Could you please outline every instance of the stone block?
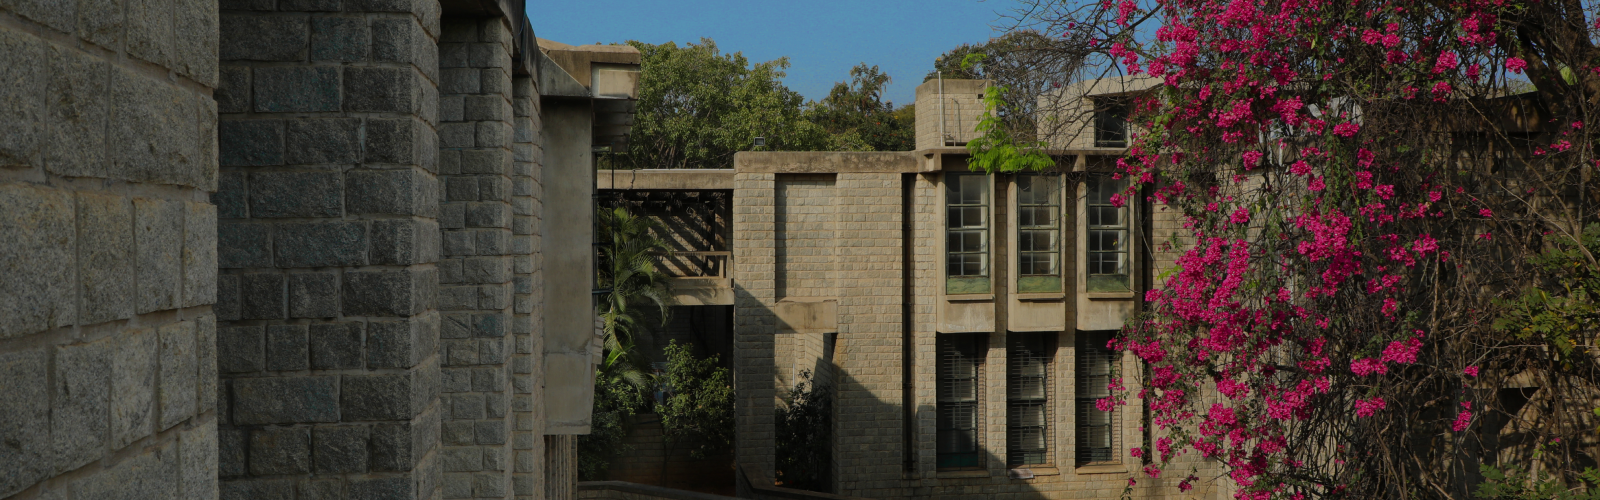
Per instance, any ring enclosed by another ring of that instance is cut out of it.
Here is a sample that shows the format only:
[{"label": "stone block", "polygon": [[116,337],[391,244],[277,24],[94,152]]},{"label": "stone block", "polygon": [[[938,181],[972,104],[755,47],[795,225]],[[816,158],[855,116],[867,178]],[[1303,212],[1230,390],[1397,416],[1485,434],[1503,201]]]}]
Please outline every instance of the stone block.
[{"label": "stone block", "polygon": [[503,122],[476,122],[475,142],[478,147],[506,147],[511,146],[509,142],[511,131],[510,124]]},{"label": "stone block", "polygon": [[191,320],[161,326],[157,329],[160,339],[160,382],[158,400],[160,412],[159,429],[167,429],[194,415],[198,406],[198,365],[196,354],[195,324]]},{"label": "stone block", "polygon": [[421,126],[414,118],[388,119],[369,118],[367,122],[364,149],[365,155],[364,162],[372,163],[414,164],[420,159],[417,151],[421,143]]},{"label": "stone block", "polygon": [[417,348],[422,344],[419,325],[412,320],[402,322],[369,322],[367,329],[366,362],[370,368],[411,368],[422,358]]},{"label": "stone block", "polygon": [[348,500],[396,500],[414,498],[411,480],[405,477],[395,477],[392,478],[354,479],[349,482]]},{"label": "stone block", "polygon": [[468,95],[463,98],[463,119],[469,121],[507,121],[511,120],[510,111],[510,103],[505,97],[498,95]]},{"label": "stone block", "polygon": [[[471,386],[472,380],[470,368],[450,368],[446,367],[441,369],[442,373],[441,378],[441,391],[444,393],[450,393],[467,392],[471,391]],[[470,437],[464,440],[462,443],[470,443]],[[470,430],[466,432],[470,436]]]},{"label": "stone block", "polygon": [[453,473],[444,475],[443,498],[448,499],[468,499],[473,497],[472,484],[472,475],[467,473]]},{"label": "stone block", "polygon": [[219,500],[295,500],[295,484],[293,479],[248,479],[244,480],[225,481],[221,483]]},{"label": "stone block", "polygon": [[463,176],[452,176],[446,180],[446,201],[454,202],[469,201],[477,201],[479,198],[479,183],[477,179],[473,177]]},{"label": "stone block", "polygon": [[242,306],[239,295],[239,275],[219,275],[217,281],[217,302],[213,309],[218,319],[224,321],[232,321],[240,319],[242,312]]},{"label": "stone block", "polygon": [[508,255],[511,250],[510,243],[511,234],[509,230],[495,229],[473,231],[477,255],[493,255],[497,256]]},{"label": "stone block", "polygon": [[367,21],[361,17],[339,16],[318,16],[311,19],[311,59],[315,61],[328,61],[353,62],[366,60],[369,51],[370,39]]},{"label": "stone block", "polygon": [[281,377],[237,379],[232,382],[233,402],[232,421],[239,425],[309,423],[334,422],[339,420],[337,377]]},{"label": "stone block", "polygon": [[[442,237],[442,250],[445,257],[453,257],[473,255],[477,255],[475,232],[454,230],[443,232]],[[445,208],[464,208],[464,204],[450,204]],[[464,275],[460,275],[461,280],[454,280],[451,282],[464,282]]]},{"label": "stone block", "polygon": [[316,369],[355,369],[363,367],[362,331],[362,323],[354,322],[310,325],[310,348],[311,368]]},{"label": "stone block", "polygon": [[480,83],[481,71],[474,68],[448,68],[440,70],[440,93],[445,94],[476,94],[480,92]]},{"label": "stone block", "polygon": [[344,275],[342,299],[344,314],[350,316],[377,316],[404,317],[418,314],[432,304],[436,294],[436,273],[430,270],[419,270],[410,269],[397,271],[351,271]]},{"label": "stone block", "polygon": [[251,107],[250,102],[251,91],[250,68],[246,66],[222,66],[219,71],[218,84],[213,93],[213,98],[217,101],[219,113],[242,113],[250,111]]},{"label": "stone block", "polygon": [[468,257],[463,260],[463,268],[464,278],[467,283],[504,283],[510,280],[510,267],[508,258],[497,256],[488,256],[486,257]]},{"label": "stone block", "polygon": [[291,172],[287,173],[254,173],[250,175],[250,211],[253,218],[303,217],[339,217],[342,213],[342,190],[340,175],[335,172]]},{"label": "stone block", "polygon": [[46,44],[39,39],[19,30],[0,30],[0,83],[0,116],[5,116],[6,120],[0,120],[0,168],[26,168],[40,165],[41,153],[47,140],[47,129],[39,125],[46,122],[46,73],[47,63]]},{"label": "stone block", "polygon": [[270,225],[233,222],[221,222],[217,229],[217,262],[219,267],[225,269],[272,267]]},{"label": "stone block", "polygon": [[53,451],[50,432],[49,358],[46,349],[38,348],[4,353],[0,353],[0,380],[4,380],[9,389],[6,397],[0,399],[0,442],[6,443],[8,451],[0,454],[0,470],[8,471],[0,477],[0,496],[8,497],[53,474]]},{"label": "stone block", "polygon": [[158,333],[151,329],[141,329],[122,333],[113,352],[111,379],[111,449],[119,449],[152,433],[155,417],[156,376],[158,364]]},{"label": "stone block", "polygon": [[195,320],[196,333],[197,373],[198,379],[197,396],[199,407],[197,411],[202,413],[216,409],[218,377],[217,356],[217,333],[216,320],[214,316],[207,314],[199,316]]},{"label": "stone block", "polygon": [[211,200],[215,204],[218,217],[224,219],[240,219],[248,217],[247,204],[248,194],[245,173],[223,173],[219,175],[218,192],[211,194]]},{"label": "stone block", "polygon": [[308,329],[306,325],[271,325],[267,327],[266,342],[266,369],[270,371],[292,371],[309,369]]},{"label": "stone block", "polygon": [[508,152],[502,149],[478,149],[461,151],[460,168],[461,173],[468,174],[487,174],[504,175],[509,173],[509,168],[512,162]]},{"label": "stone block", "polygon": [[70,34],[74,32],[77,10],[76,2],[63,0],[14,0],[6,3],[7,10],[11,10],[20,16],[56,30]]},{"label": "stone block", "polygon": [[224,10],[267,11],[275,10],[275,0],[219,0],[220,8]]},{"label": "stone block", "polygon": [[305,119],[288,121],[286,135],[286,164],[351,164],[359,162],[362,145],[360,137],[361,120],[357,118],[335,118],[331,119]]},{"label": "stone block", "polygon": [[289,317],[294,318],[326,318],[338,316],[338,288],[336,273],[297,273],[289,275],[288,280]]},{"label": "stone block", "polygon": [[347,173],[347,183],[345,187],[346,209],[352,214],[430,215],[436,205],[437,200],[430,200],[431,186],[436,182],[431,176],[413,169],[367,170],[351,171]]},{"label": "stone block", "polygon": [[125,0],[126,30],[126,42],[125,49],[128,55],[168,68],[172,67],[173,43],[173,0]]},{"label": "stone block", "polygon": [[486,445],[502,445],[506,443],[507,429],[507,423],[502,420],[489,420],[487,421],[480,421],[475,423],[475,435],[477,444]]},{"label": "stone block", "polygon": [[481,497],[502,497],[506,496],[508,485],[508,475],[501,473],[480,473],[474,475],[473,479],[475,494]]},{"label": "stone block", "polygon": [[298,500],[343,500],[343,482],[339,479],[325,479],[323,480],[305,480],[297,483]]},{"label": "stone block", "polygon": [[190,307],[215,303],[217,299],[218,245],[217,231],[219,226],[217,218],[217,207],[208,203],[184,202],[184,236],[181,259],[183,278],[181,307]]},{"label": "stone block", "polygon": [[414,401],[416,372],[401,374],[361,376],[344,375],[341,393],[341,402],[344,421],[385,420],[406,420],[414,417],[421,408],[419,403]]},{"label": "stone block", "polygon": [[282,274],[247,274],[240,277],[241,317],[245,319],[285,319],[285,280]]},{"label": "stone block", "polygon": [[245,15],[228,13],[221,16],[220,33],[225,34],[221,40],[218,57],[223,61],[243,60],[258,61],[304,61],[309,44],[309,16],[301,14]]},{"label": "stone block", "polygon": [[221,166],[261,166],[280,165],[284,163],[284,134],[285,122],[281,120],[238,120],[226,119],[220,121],[218,130],[219,158]]},{"label": "stone block", "polygon": [[438,131],[440,147],[449,148],[470,148],[474,146],[474,135],[475,127],[474,122],[446,122],[440,124]]},{"label": "stone block", "polygon": [[417,48],[414,43],[422,31],[421,26],[411,19],[389,18],[374,18],[371,24],[371,46],[373,60],[380,62],[413,62],[416,57]]},{"label": "stone block", "polygon": [[265,369],[265,326],[243,326],[241,327],[225,327],[219,329],[217,339],[217,359],[218,369],[224,373],[253,373]]},{"label": "stone block", "polygon": [[289,66],[285,67],[254,67],[252,86],[255,112],[301,112],[338,111],[340,107],[340,71],[338,67],[326,66]]},{"label": "stone block", "polygon": [[210,421],[185,431],[179,437],[180,483],[181,498],[209,499],[218,497],[218,457],[219,447],[216,421]]},{"label": "stone block", "polygon": [[78,479],[72,485],[74,498],[124,498],[135,499],[176,498],[179,493],[180,474],[179,453],[173,443],[168,442],[153,450],[127,458],[89,476]]},{"label": "stone block", "polygon": [[0,338],[24,335],[74,323],[77,317],[76,305],[77,281],[74,249],[78,247],[73,200],[68,192],[20,184],[0,184],[0,214],[8,214],[0,219],[0,268],[6,271],[5,279],[0,279]]},{"label": "stone block", "polygon": [[55,458],[53,471],[57,474],[76,469],[101,457],[108,439],[110,377],[112,370],[111,351],[115,346],[108,338],[96,342],[55,347],[53,390],[54,394],[51,400],[51,454]]},{"label": "stone block", "polygon": [[171,22],[173,32],[171,66],[178,73],[209,87],[215,87],[217,83],[218,54],[220,39],[218,2],[207,0],[174,0],[174,15]]},{"label": "stone block", "polygon": [[181,294],[182,264],[182,252],[184,244],[184,205],[180,202],[139,198],[133,198],[135,222],[134,231],[137,257],[136,314],[177,308]]},{"label": "stone block", "polygon": [[510,200],[510,183],[505,177],[497,176],[481,176],[477,178],[479,185],[480,199],[486,201],[499,201],[504,202]]},{"label": "stone block", "polygon": [[314,428],[314,473],[321,474],[362,473],[367,469],[369,431],[367,426],[318,426]]},{"label": "stone block", "polygon": [[395,265],[405,265],[438,261],[438,241],[440,237],[436,222],[431,221],[408,219],[373,220],[371,229],[372,241],[370,249],[370,263],[374,265],[388,264]]},{"label": "stone block", "polygon": [[351,67],[346,70],[344,82],[344,110],[354,112],[395,112],[406,113],[416,111],[418,104],[419,93],[416,70],[408,68],[365,68]]},{"label": "stone block", "polygon": [[[44,150],[44,165],[54,174],[70,177],[107,177],[109,164],[106,155],[106,119],[108,114],[107,89],[108,67],[104,60],[80,51],[57,45],[50,45],[48,53],[50,63],[47,93],[49,144]],[[0,102],[4,101],[4,91],[0,91]],[[0,125],[1,133],[8,125]],[[1,145],[9,139],[0,139]]]},{"label": "stone block", "polygon": [[[512,90],[512,79],[508,69],[496,68],[482,70],[480,78],[482,93],[503,95],[510,94]],[[515,103],[513,103],[513,115],[515,115]]]},{"label": "stone block", "polygon": [[77,37],[110,50],[119,50],[120,42],[125,24],[124,5],[123,0],[109,0],[104,2],[79,2],[77,13]]},{"label": "stone block", "polygon": [[81,315],[79,320],[83,325],[132,317],[134,309],[134,282],[135,266],[132,206],[126,198],[85,193],[79,193],[77,197],[78,233],[78,261],[81,274]]},{"label": "stone block", "polygon": [[218,430],[218,464],[217,475],[221,477],[231,477],[242,476],[248,474],[246,453],[248,449],[249,431],[244,429],[223,428]]},{"label": "stone block", "polygon": [[283,268],[314,267],[357,266],[365,264],[367,249],[366,226],[361,222],[330,222],[326,223],[285,223],[278,226],[275,233],[276,266]]},{"label": "stone block", "polygon": [[467,447],[445,447],[440,450],[440,467],[447,472],[472,472],[483,470],[483,449],[472,445]]},{"label": "stone block", "polygon": [[210,190],[214,182],[215,167],[200,152],[202,107],[193,94],[170,83],[124,68],[113,66],[108,85],[111,113],[106,141],[112,164],[109,177],[129,181],[202,187]]},{"label": "stone block", "polygon": [[302,426],[294,427],[265,427],[251,431],[249,451],[249,469],[251,474],[259,476],[269,475],[302,474],[311,472],[312,458],[312,448],[310,428]]}]

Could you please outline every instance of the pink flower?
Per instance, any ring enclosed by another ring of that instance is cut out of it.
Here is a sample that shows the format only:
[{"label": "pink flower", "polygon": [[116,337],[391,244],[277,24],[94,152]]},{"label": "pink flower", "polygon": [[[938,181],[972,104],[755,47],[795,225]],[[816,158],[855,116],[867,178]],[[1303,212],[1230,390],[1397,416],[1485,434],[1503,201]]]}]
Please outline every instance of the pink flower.
[{"label": "pink flower", "polygon": [[1433,73],[1441,73],[1457,67],[1458,65],[1457,55],[1452,52],[1446,52],[1439,55],[1433,68]]},{"label": "pink flower", "polygon": [[1356,124],[1347,122],[1336,125],[1333,130],[1336,135],[1344,137],[1352,137],[1360,130],[1360,126]]},{"label": "pink flower", "polygon": [[1137,458],[1143,456],[1143,449],[1138,447],[1130,449],[1130,455]]},{"label": "pink flower", "polygon": [[1473,377],[1477,377],[1479,373],[1479,367],[1475,366],[1470,366],[1463,369],[1463,373],[1469,376]]},{"label": "pink flower", "polygon": [[1430,252],[1439,250],[1437,241],[1427,234],[1423,234],[1418,237],[1413,244],[1412,249],[1420,255],[1424,255]]},{"label": "pink flower", "polygon": [[1408,364],[1416,362],[1417,354],[1421,345],[1421,341],[1414,337],[1405,341],[1395,341],[1390,343],[1385,349],[1382,355],[1383,362],[1393,362],[1399,364]]},{"label": "pink flower", "polygon": [[1442,192],[1435,190],[1428,192],[1428,198],[1430,202],[1438,202],[1442,197]]},{"label": "pink flower", "polygon": [[1492,210],[1485,208],[1479,210],[1479,215],[1486,218],[1492,218],[1494,214]]},{"label": "pink flower", "polygon": [[1375,397],[1368,400],[1359,400],[1355,402],[1356,412],[1358,417],[1369,417],[1375,414],[1379,410],[1386,408],[1386,403],[1384,399],[1380,397]]},{"label": "pink flower", "polygon": [[1250,218],[1250,213],[1247,207],[1240,207],[1230,215],[1230,222],[1237,224],[1241,224],[1249,222]]},{"label": "pink flower", "polygon": [[1290,172],[1297,175],[1307,175],[1311,173],[1311,166],[1302,160],[1296,162],[1290,166]]},{"label": "pink flower", "polygon": [[1452,424],[1452,429],[1457,432],[1463,431],[1469,427],[1471,422],[1472,414],[1470,411],[1462,410]]},{"label": "pink flower", "polygon": [[1523,59],[1516,57],[1511,57],[1506,60],[1506,68],[1514,73],[1521,74],[1528,64]]},{"label": "pink flower", "polygon": [[1448,94],[1452,91],[1452,87],[1447,81],[1439,81],[1430,90],[1437,97],[1441,97]]},{"label": "pink flower", "polygon": [[1387,374],[1387,367],[1380,361],[1373,358],[1363,358],[1351,362],[1351,371],[1357,375],[1364,376],[1375,374]]},{"label": "pink flower", "polygon": [[1313,192],[1319,192],[1326,188],[1325,187],[1322,177],[1316,177],[1311,180],[1308,184],[1308,189]]},{"label": "pink flower", "polygon": [[1375,192],[1379,195],[1381,199],[1386,200],[1390,199],[1394,193],[1394,185],[1379,185],[1374,188]]}]

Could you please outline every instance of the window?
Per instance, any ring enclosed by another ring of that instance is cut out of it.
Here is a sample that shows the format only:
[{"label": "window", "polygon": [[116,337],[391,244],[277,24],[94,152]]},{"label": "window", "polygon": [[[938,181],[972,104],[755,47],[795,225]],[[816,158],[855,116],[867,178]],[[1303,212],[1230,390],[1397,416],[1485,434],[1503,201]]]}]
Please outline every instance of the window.
[{"label": "window", "polygon": [[978,439],[982,420],[980,402],[985,336],[981,334],[941,334],[938,341],[937,392],[937,468],[982,467]]},{"label": "window", "polygon": [[1108,383],[1121,372],[1116,352],[1105,348],[1113,332],[1108,331],[1090,332],[1079,331],[1077,335],[1076,399],[1077,411],[1077,448],[1076,452],[1078,465],[1113,462],[1117,462],[1118,431],[1114,411],[1101,411],[1096,405],[1096,401],[1111,396]]},{"label": "window", "polygon": [[1094,113],[1094,147],[1126,148],[1128,107],[1126,98],[1102,98],[1095,100],[1096,109]]},{"label": "window", "polygon": [[1061,176],[1053,174],[1018,174],[1016,178],[1018,197],[1018,293],[1061,292],[1061,282],[1059,261],[1061,198]]},{"label": "window", "polygon": [[949,173],[945,175],[947,215],[947,294],[979,294],[990,293],[988,261],[989,215],[989,179],[986,175]]},{"label": "window", "polygon": [[1126,186],[1126,181],[1114,179],[1110,175],[1096,174],[1088,177],[1086,206],[1087,216],[1087,292],[1131,292],[1129,276],[1129,207],[1125,204],[1121,207],[1114,207],[1111,202],[1112,195],[1122,192]]},{"label": "window", "polygon": [[1008,466],[1013,467],[1051,463],[1049,422],[1050,418],[1049,396],[1051,392],[1050,370],[1055,353],[1054,333],[1010,333],[1009,337],[1008,362]]}]

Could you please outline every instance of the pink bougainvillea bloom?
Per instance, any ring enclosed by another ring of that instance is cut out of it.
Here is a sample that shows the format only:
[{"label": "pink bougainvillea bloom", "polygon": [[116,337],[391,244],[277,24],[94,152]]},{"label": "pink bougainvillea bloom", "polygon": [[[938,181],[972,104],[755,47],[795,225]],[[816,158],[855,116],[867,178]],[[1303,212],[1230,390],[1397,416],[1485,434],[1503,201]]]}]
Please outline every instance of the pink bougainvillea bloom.
[{"label": "pink bougainvillea bloom", "polygon": [[1579,121],[1576,121],[1572,123],[1572,127],[1575,129],[1581,129],[1583,126],[1583,122]]},{"label": "pink bougainvillea bloom", "polygon": [[1514,73],[1521,74],[1528,64],[1522,58],[1512,57],[1506,60],[1506,68]]},{"label": "pink bougainvillea bloom", "polygon": [[1322,177],[1316,177],[1311,180],[1308,184],[1308,189],[1313,192],[1319,192],[1326,188],[1325,187]]},{"label": "pink bougainvillea bloom", "polygon": [[1385,349],[1382,355],[1382,361],[1400,364],[1410,364],[1416,362],[1417,354],[1420,349],[1421,341],[1414,337],[1405,341],[1395,341],[1390,343]]},{"label": "pink bougainvillea bloom", "polygon": [[1469,427],[1471,422],[1472,414],[1470,411],[1462,410],[1452,424],[1452,430],[1459,432],[1463,431]]},{"label": "pink bougainvillea bloom", "polygon": [[1428,192],[1428,198],[1430,202],[1438,202],[1442,197],[1442,192],[1435,190]]},{"label": "pink bougainvillea bloom", "polygon": [[1457,55],[1452,52],[1446,52],[1440,54],[1436,61],[1432,71],[1435,73],[1441,73],[1456,68],[1458,65]]},{"label": "pink bougainvillea bloom", "polygon": [[1250,213],[1247,207],[1238,207],[1230,216],[1230,222],[1237,224],[1241,224],[1249,222],[1250,218]]},{"label": "pink bougainvillea bloom", "polygon": [[1487,208],[1484,208],[1479,210],[1479,215],[1486,218],[1492,218],[1494,214],[1493,215],[1493,211]]},{"label": "pink bougainvillea bloom", "polygon": [[1339,124],[1334,127],[1334,133],[1339,136],[1346,137],[1352,137],[1360,130],[1360,126],[1356,124],[1347,122]]},{"label": "pink bougainvillea bloom", "polygon": [[1311,173],[1311,166],[1302,160],[1296,162],[1290,166],[1290,172],[1297,175],[1307,175]]},{"label": "pink bougainvillea bloom", "polygon": [[1359,400],[1355,402],[1356,412],[1358,417],[1369,417],[1375,414],[1379,410],[1386,408],[1386,403],[1384,399],[1380,397],[1375,397],[1368,400]]},{"label": "pink bougainvillea bloom", "polygon": [[1463,373],[1469,376],[1473,377],[1477,377],[1479,373],[1479,367],[1475,366],[1470,366],[1463,369]]},{"label": "pink bougainvillea bloom", "polygon": [[1387,367],[1380,361],[1373,358],[1363,358],[1351,362],[1351,371],[1357,375],[1364,376],[1375,374],[1387,374]]}]

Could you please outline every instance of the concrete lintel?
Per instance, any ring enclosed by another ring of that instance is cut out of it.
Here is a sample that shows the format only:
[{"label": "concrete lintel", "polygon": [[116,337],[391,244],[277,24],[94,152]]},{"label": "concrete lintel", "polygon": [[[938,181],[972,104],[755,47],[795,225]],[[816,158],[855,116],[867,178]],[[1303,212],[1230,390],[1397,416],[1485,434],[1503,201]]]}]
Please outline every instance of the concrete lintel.
[{"label": "concrete lintel", "polygon": [[604,190],[674,190],[691,191],[714,190],[733,190],[734,169],[643,169],[641,170],[602,170],[598,175],[599,189]]},{"label": "concrete lintel", "polygon": [[922,167],[920,157],[913,152],[737,152],[734,158],[735,171],[745,173],[917,173]]}]

